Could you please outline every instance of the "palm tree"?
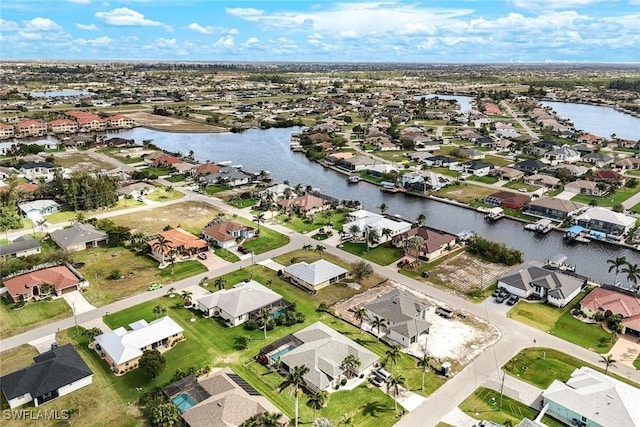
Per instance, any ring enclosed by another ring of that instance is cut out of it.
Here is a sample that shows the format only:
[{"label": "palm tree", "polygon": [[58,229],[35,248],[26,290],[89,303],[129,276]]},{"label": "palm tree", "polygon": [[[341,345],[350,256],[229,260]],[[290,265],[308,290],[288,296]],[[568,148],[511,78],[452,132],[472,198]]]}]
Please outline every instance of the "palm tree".
[{"label": "palm tree", "polygon": [[316,411],[322,409],[327,403],[329,396],[328,392],[325,390],[320,390],[308,396],[307,400],[306,405],[313,410],[313,420],[316,421]]},{"label": "palm tree", "polygon": [[306,382],[304,376],[309,372],[309,368],[304,365],[300,366],[296,366],[288,373],[286,378],[279,386],[279,393],[285,390],[290,387],[295,397],[295,409],[294,426],[298,427],[298,419],[299,399],[299,395],[302,389],[302,388],[306,387]]},{"label": "palm tree", "polygon": [[221,276],[217,278],[215,282],[215,286],[216,286],[218,290],[225,290],[226,280],[223,276]]},{"label": "palm tree", "polygon": [[369,247],[370,242],[371,244],[376,243],[380,236],[379,235],[377,229],[371,228],[367,230],[367,234],[366,243],[367,247],[366,248],[368,253]]},{"label": "palm tree", "polygon": [[161,265],[164,265],[164,257],[165,253],[170,246],[169,245],[170,242],[164,236],[160,235],[158,235],[157,239],[153,242],[151,246],[153,250],[159,252],[161,257]]},{"label": "palm tree", "polygon": [[167,294],[168,295],[174,295],[176,292],[176,288],[174,287],[172,287],[168,289]]},{"label": "palm tree", "polygon": [[605,364],[605,375],[607,375],[608,370],[610,366],[615,367],[615,362],[616,364],[617,360],[613,359],[612,354],[607,354],[609,355],[601,355],[600,358],[601,356],[600,362]]},{"label": "palm tree", "polygon": [[351,354],[346,356],[343,360],[341,365],[344,370],[346,374],[345,375],[350,378],[357,374],[357,369],[360,367],[361,363],[360,359],[355,355]]},{"label": "palm tree", "polygon": [[407,388],[407,381],[405,377],[400,374],[391,377],[387,385],[387,393],[394,395],[394,410],[398,411],[397,410],[397,398],[400,392],[400,387]]},{"label": "palm tree", "polygon": [[419,214],[417,218],[416,219],[415,224],[419,227],[420,227],[424,224],[426,220],[426,216],[423,214]]},{"label": "palm tree", "polygon": [[621,270],[626,276],[627,280],[635,285],[637,285],[640,278],[640,268],[638,264],[634,264],[627,262]]},{"label": "palm tree", "polygon": [[326,247],[322,245],[318,244],[315,248],[315,252],[317,252],[320,259],[322,256],[322,254],[326,251]]},{"label": "palm tree", "polygon": [[386,327],[388,322],[385,318],[383,318],[374,315],[371,324],[372,329],[377,327],[377,338],[379,341],[380,337],[380,331],[382,327]]},{"label": "palm tree", "polygon": [[165,307],[161,305],[156,305],[152,310],[154,314],[156,319],[157,319],[159,315],[163,315],[167,313],[167,311]]},{"label": "palm tree", "polygon": [[169,261],[171,265],[171,275],[174,275],[175,263],[177,259],[178,251],[175,249],[171,249],[169,253]]},{"label": "palm tree", "polygon": [[385,363],[389,363],[393,366],[395,366],[402,353],[401,352],[399,346],[395,345],[385,352]]},{"label": "palm tree", "polygon": [[617,284],[617,276],[620,272],[620,268],[625,265],[627,262],[625,255],[620,257],[615,257],[617,258],[607,260],[607,264],[610,264],[608,271],[610,274],[613,270],[615,273],[614,285]]},{"label": "palm tree", "polygon": [[381,235],[387,239],[389,242],[392,236],[393,232],[390,228],[383,228],[381,231]]},{"label": "palm tree", "polygon": [[355,308],[354,315],[355,319],[359,321],[360,323],[360,329],[362,329],[363,321],[368,317],[368,313],[366,308],[364,306],[360,306],[360,307]]},{"label": "palm tree", "polygon": [[419,256],[420,250],[423,246],[424,244],[424,240],[422,237],[416,235],[412,237],[411,237],[408,242],[409,247],[413,247],[415,250],[415,259],[417,263],[419,260]]},{"label": "palm tree", "polygon": [[47,220],[43,218],[37,220],[36,225],[40,227],[42,233],[44,234],[44,225],[45,227]]},{"label": "palm tree", "polygon": [[383,214],[387,211],[388,207],[385,203],[383,203],[377,208],[380,210],[381,214]]},{"label": "palm tree", "polygon": [[258,233],[260,230],[260,223],[265,221],[265,214],[263,213],[259,213],[261,214],[258,214],[253,217],[253,221],[257,223],[258,227]]},{"label": "palm tree", "polygon": [[75,217],[75,222],[82,223],[84,223],[86,219],[86,218],[85,214],[81,211],[77,211]]},{"label": "palm tree", "polygon": [[283,424],[279,421],[282,416],[280,413],[272,412],[265,412],[253,416],[246,420],[241,424],[241,427],[281,427]]},{"label": "palm tree", "polygon": [[293,188],[293,190],[297,195],[301,195],[302,191],[302,185],[301,183],[297,183]]},{"label": "palm tree", "polygon": [[272,316],[272,312],[271,308],[267,307],[263,307],[259,312],[257,318],[257,319],[259,323],[263,329],[264,333],[264,338],[266,341],[267,335],[267,327]]},{"label": "palm tree", "polygon": [[90,341],[94,341],[92,340],[97,336],[102,334],[103,333],[101,329],[97,327],[93,327],[88,329],[87,329],[83,332],[83,336],[89,337]]},{"label": "palm tree", "polygon": [[349,227],[349,233],[353,236],[355,237],[359,235],[361,231],[360,227],[356,224],[353,224],[353,225]]},{"label": "palm tree", "polygon": [[284,189],[283,194],[285,198],[286,199],[290,199],[292,196],[294,192],[292,188],[288,187]]},{"label": "palm tree", "polygon": [[424,390],[424,387],[425,375],[428,370],[430,366],[430,356],[426,353],[424,354],[423,354],[422,358],[417,360],[417,366],[422,369],[421,388],[421,390]]},{"label": "palm tree", "polygon": [[190,306],[192,301],[191,301],[193,293],[192,292],[187,290],[183,290],[181,293],[181,298],[185,301],[185,305]]}]

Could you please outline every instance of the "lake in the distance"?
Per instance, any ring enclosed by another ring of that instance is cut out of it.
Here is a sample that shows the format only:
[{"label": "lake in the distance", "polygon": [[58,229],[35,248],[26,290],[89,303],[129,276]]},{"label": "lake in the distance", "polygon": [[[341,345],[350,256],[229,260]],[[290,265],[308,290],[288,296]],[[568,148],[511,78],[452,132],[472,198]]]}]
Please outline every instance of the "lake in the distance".
[{"label": "lake in the distance", "polygon": [[58,97],[67,97],[85,95],[94,95],[94,93],[88,91],[76,90],[64,89],[66,90],[61,90],[42,92],[33,92],[29,94],[33,97],[47,97],[51,98]]},{"label": "lake in the distance", "polygon": [[610,107],[597,106],[584,104],[542,101],[542,105],[551,107],[560,117],[569,119],[573,122],[575,130],[580,130],[587,133],[591,133],[608,139],[613,134],[620,138],[627,139],[635,141],[640,140],[640,119],[618,111]]}]

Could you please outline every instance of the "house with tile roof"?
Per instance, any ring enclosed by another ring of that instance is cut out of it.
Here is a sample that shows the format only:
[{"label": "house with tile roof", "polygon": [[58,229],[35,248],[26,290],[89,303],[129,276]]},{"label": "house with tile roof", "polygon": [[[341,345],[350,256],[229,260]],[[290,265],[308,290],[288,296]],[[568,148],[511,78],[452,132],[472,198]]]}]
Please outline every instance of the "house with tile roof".
[{"label": "house with tile roof", "polygon": [[555,221],[563,221],[567,216],[576,214],[586,206],[584,204],[556,198],[552,197],[544,197],[532,201],[523,208],[523,212],[529,215],[552,219]]},{"label": "house with tile roof", "polygon": [[15,302],[21,300],[28,301],[35,298],[46,297],[51,294],[44,292],[43,285],[53,285],[53,292],[56,296],[60,296],[65,293],[75,291],[88,284],[86,280],[74,269],[73,271],[67,266],[59,266],[46,268],[5,279],[2,282],[11,298]]},{"label": "house with tile roof", "polygon": [[256,316],[262,308],[270,308],[273,312],[291,305],[284,300],[282,296],[269,288],[254,280],[246,282],[242,282],[229,289],[223,289],[203,297],[197,300],[197,308],[208,317],[218,317],[224,320],[226,325],[231,327],[239,325]]},{"label": "house with tile roof", "polygon": [[[167,256],[175,251],[180,257],[187,258],[194,254],[201,252],[206,252],[208,249],[208,243],[204,240],[180,228],[173,228],[162,232],[147,242],[151,249],[151,255],[163,264]],[[160,236],[165,240],[164,248],[159,244]]]},{"label": "house with tile roof", "polygon": [[591,317],[598,313],[602,313],[606,317],[613,315],[621,315],[623,318],[621,322],[624,329],[623,333],[628,333],[640,337],[640,294],[630,290],[608,285],[603,285],[594,289],[585,297],[580,302],[580,308],[585,315]]},{"label": "house with tile roof", "polygon": [[306,215],[310,215],[331,208],[330,204],[327,200],[317,196],[308,194],[288,199],[277,200],[277,204],[287,211],[295,210]]},{"label": "house with tile roof", "polygon": [[483,203],[489,204],[493,206],[500,206],[513,209],[521,209],[525,205],[531,201],[531,197],[527,195],[508,191],[499,191],[488,196],[483,199]]},{"label": "house with tile roof", "polygon": [[50,233],[50,237],[55,244],[61,248],[69,252],[74,252],[101,246],[108,244],[108,235],[101,231],[91,224],[75,222],[72,226],[64,229],[55,230]]},{"label": "house with tile roof", "polygon": [[423,227],[413,228],[394,237],[392,240],[394,247],[402,247],[408,255],[415,255],[416,250],[412,243],[412,239],[416,236],[422,238],[423,244],[418,253],[419,258],[429,262],[434,260],[440,257],[456,246],[456,236],[430,227],[422,226]]},{"label": "house with tile roof", "polygon": [[343,364],[345,357],[352,355],[360,359],[360,364],[352,374],[356,376],[372,368],[379,358],[377,355],[321,322],[317,322],[295,333],[281,339],[262,349],[257,359],[273,366],[277,365],[287,373],[297,366],[307,366],[310,371],[303,377],[310,391],[326,390],[330,392],[346,374]]},{"label": "house with tile roof", "polygon": [[598,206],[589,208],[579,215],[574,218],[575,223],[586,229],[600,233],[606,234],[610,237],[620,238],[628,234],[635,226],[637,221],[636,218],[619,212],[615,212],[610,209]]},{"label": "house with tile roof", "polygon": [[17,137],[24,137],[45,136],[47,132],[47,126],[45,123],[35,120],[26,120],[16,124],[14,128],[14,132]]},{"label": "house with tile roof", "polygon": [[202,230],[202,238],[213,245],[222,248],[229,248],[235,246],[238,240],[249,239],[255,237],[256,230],[253,228],[236,221],[228,220],[214,220]]},{"label": "house with tile roof", "polygon": [[640,389],[639,389],[585,366],[575,370],[565,383],[555,380],[542,394],[542,403],[548,415],[567,425],[579,425],[585,427],[620,426],[640,427]]},{"label": "house with tile roof", "polygon": [[376,316],[387,321],[386,329],[387,331],[386,338],[406,347],[417,342],[422,335],[429,333],[430,323],[426,321],[427,317],[435,313],[435,307],[425,299],[420,298],[410,292],[396,289],[386,294],[380,295],[366,303],[363,307],[367,310],[367,314],[369,321]]},{"label": "house with tile roof", "polygon": [[6,139],[13,138],[14,136],[14,126],[3,123],[0,123],[0,139]]},{"label": "house with tile roof", "polygon": [[286,267],[279,272],[283,277],[295,285],[300,286],[310,291],[314,292],[348,277],[349,273],[346,269],[322,259],[320,259],[312,263],[300,262]]},{"label": "house with tile roof", "polygon": [[148,323],[143,319],[129,324],[129,330],[121,327],[95,337],[95,345],[92,344],[95,350],[109,365],[116,375],[121,375],[138,367],[139,361],[145,350],[157,349],[161,352],[168,350],[184,337],[182,327],[169,317],[165,316]]},{"label": "house with tile roof", "polygon": [[55,399],[69,394],[91,384],[93,379],[93,373],[71,344],[67,344],[52,349],[34,357],[34,364],[25,368],[0,377],[0,387],[5,398],[11,409],[33,402],[36,407]]},{"label": "house with tile roof", "polygon": [[70,134],[78,132],[78,124],[74,121],[69,119],[63,118],[64,119],[59,119],[48,122],[48,128],[52,133],[57,134]]},{"label": "house with tile roof", "polygon": [[498,279],[497,287],[505,289],[521,298],[537,297],[556,307],[563,307],[576,297],[582,289],[586,281],[564,273],[543,268],[541,263],[534,261],[521,268],[515,269]]}]

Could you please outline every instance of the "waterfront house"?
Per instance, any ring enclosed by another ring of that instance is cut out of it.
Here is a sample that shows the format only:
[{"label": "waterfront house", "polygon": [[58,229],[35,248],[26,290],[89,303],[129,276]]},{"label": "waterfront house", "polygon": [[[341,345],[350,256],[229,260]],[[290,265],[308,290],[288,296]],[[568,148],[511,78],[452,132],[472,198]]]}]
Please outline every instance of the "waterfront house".
[{"label": "waterfront house", "polygon": [[[65,293],[75,291],[88,284],[84,278],[74,269],[73,272],[68,266],[55,266],[34,271],[6,279],[3,279],[3,284],[6,288],[9,295],[14,302],[22,300],[27,301],[36,298],[44,298],[50,296],[60,296]],[[44,290],[41,285],[53,285],[53,290]]]},{"label": "waterfront house", "polygon": [[618,315],[622,316],[621,324],[623,328],[623,332],[640,338],[640,294],[636,291],[615,286],[605,285],[596,288],[580,301],[580,308],[585,315],[592,317],[599,312],[606,317],[614,315]]},{"label": "waterfront house", "polygon": [[[342,229],[343,233],[352,234],[355,239],[366,240],[370,232],[375,232],[378,237],[375,242],[368,242],[374,245],[387,241],[388,239],[405,232],[411,229],[411,223],[397,219],[392,219],[388,217],[364,210],[357,210],[347,214],[345,218],[345,222]],[[386,229],[390,230],[390,237],[383,236],[382,232]],[[354,234],[352,230],[354,226],[358,226],[359,232]]]},{"label": "waterfront house", "polygon": [[430,303],[424,299],[418,297],[407,291],[395,289],[385,294],[380,295],[366,303],[364,307],[367,311],[367,316],[369,321],[376,316],[387,321],[386,329],[387,331],[386,338],[395,342],[405,347],[418,342],[420,336],[429,333],[430,323],[426,321],[427,315],[433,315],[435,311],[435,307]]},{"label": "waterfront house", "polygon": [[533,200],[523,208],[523,212],[529,215],[548,218],[557,221],[562,221],[567,218],[567,216],[577,214],[585,205],[567,200],[550,197],[545,197],[535,200]]},{"label": "waterfront house", "polygon": [[55,134],[70,134],[78,132],[78,125],[75,121],[68,119],[62,118],[64,119],[59,119],[48,122],[49,131]]},{"label": "waterfront house", "polygon": [[640,389],[632,386],[612,377],[596,371],[590,367],[584,366],[573,371],[566,383],[556,380],[542,393],[542,405],[546,410],[546,414],[558,420],[567,425],[578,425],[584,427],[619,426],[640,427]]},{"label": "waterfront house", "polygon": [[265,189],[259,192],[258,195],[261,198],[265,197],[269,194],[271,194],[275,200],[281,199],[285,198],[285,193],[290,191],[293,196],[293,187],[286,184],[276,184]]},{"label": "waterfront house", "polygon": [[412,238],[415,236],[422,238],[423,242],[422,246],[418,250],[418,257],[426,261],[430,262],[447,253],[456,246],[456,236],[445,232],[428,227],[422,226],[423,227],[413,228],[403,233],[393,237],[392,241],[395,247],[400,247],[404,248],[406,253],[413,255],[416,253],[416,249],[412,244]]},{"label": "waterfront house", "polygon": [[207,163],[196,165],[192,170],[192,175],[196,178],[202,177],[206,176],[210,174],[216,174],[220,172],[220,166],[214,163]]},{"label": "waterfront house", "polygon": [[134,127],[137,125],[135,121],[129,117],[124,115],[114,115],[107,118],[107,129],[129,129]]},{"label": "waterfront house", "polygon": [[238,222],[229,220],[214,220],[207,225],[202,231],[202,238],[213,245],[222,248],[229,248],[235,246],[237,241],[244,239],[249,239],[255,237],[255,229],[253,228]]},{"label": "waterfront house", "polygon": [[74,252],[101,246],[108,244],[108,235],[101,231],[91,224],[76,222],[67,228],[51,231],[50,236],[53,242],[62,249],[70,252]]},{"label": "waterfront house", "polygon": [[45,136],[47,133],[47,126],[45,123],[35,120],[26,120],[16,124],[14,130],[15,136],[20,137],[28,137]]},{"label": "waterfront house", "polygon": [[502,180],[511,181],[520,179],[524,177],[524,172],[516,169],[504,166],[506,167],[495,168],[492,172],[492,174]]},{"label": "waterfront house", "polygon": [[183,330],[176,322],[166,315],[149,323],[143,319],[129,324],[129,330],[121,327],[95,337],[95,350],[109,365],[114,374],[121,375],[138,367],[139,361],[145,350],[151,350],[156,349],[162,352],[170,349],[180,340],[184,339]]},{"label": "waterfront house", "polygon": [[93,373],[71,344],[55,347],[32,358],[35,364],[0,377],[0,387],[9,407],[13,409],[32,402],[36,408],[43,404],[60,397],[67,395],[93,383]]},{"label": "waterfront house", "polygon": [[349,274],[348,270],[322,259],[320,259],[312,263],[300,262],[286,267],[279,271],[278,273],[287,280],[296,285],[313,292],[317,291],[341,280],[347,278]]},{"label": "waterfront house", "polygon": [[519,267],[499,278],[497,284],[498,288],[503,288],[511,293],[523,298],[535,297],[544,300],[551,305],[558,307],[563,307],[576,297],[585,285],[585,281],[558,271],[554,271],[543,268],[541,263],[533,261],[524,267]]},{"label": "waterfront house", "polygon": [[458,164],[457,160],[453,158],[441,155],[435,155],[431,157],[424,159],[423,163],[428,166],[437,167],[442,167],[449,168],[454,166]]},{"label": "waterfront house", "polygon": [[495,165],[489,163],[483,162],[479,160],[471,160],[471,161],[463,163],[457,166],[457,169],[466,174],[471,174],[477,176],[486,176],[491,172]]},{"label": "waterfront house", "polygon": [[170,167],[182,162],[184,161],[174,156],[166,154],[163,154],[152,161],[153,166],[158,167]]},{"label": "waterfront house", "polygon": [[309,215],[332,208],[330,204],[326,199],[309,194],[305,194],[291,199],[284,199],[277,201],[277,204],[287,211],[295,210],[305,215]]},{"label": "waterfront house", "polygon": [[525,205],[531,201],[531,197],[527,195],[523,194],[506,191],[499,191],[488,196],[483,199],[483,203],[489,204],[493,206],[500,206],[506,208],[514,209],[518,210],[523,208]]},{"label": "waterfront house", "polygon": [[14,137],[14,126],[3,123],[0,123],[0,139],[9,139]]},{"label": "waterfront house", "polygon": [[591,207],[579,215],[574,219],[577,224],[591,231],[605,234],[611,237],[621,238],[634,228],[636,223],[636,218],[602,207]]},{"label": "waterfront house", "polygon": [[[288,373],[298,366],[305,366],[309,368],[309,372],[305,374],[304,379],[308,388],[313,392],[321,390],[331,390],[339,386],[342,378],[359,375],[371,369],[380,357],[367,349],[322,323],[317,322],[297,332],[283,338],[261,349],[257,359],[272,366],[277,366]],[[354,356],[361,362],[352,372],[347,372],[343,363],[344,359],[350,355]]]},{"label": "waterfront house", "polygon": [[340,160],[338,163],[339,166],[350,171],[357,171],[366,170],[370,168],[378,162],[374,159],[370,157],[362,155],[359,155]]},{"label": "waterfront house", "polygon": [[416,191],[425,192],[429,190],[438,190],[450,184],[451,184],[451,178],[440,174],[429,171],[414,171],[401,175],[400,180],[401,186],[407,189]]},{"label": "waterfront house", "polygon": [[41,249],[40,241],[39,240],[27,235],[23,235],[18,237],[8,244],[0,245],[0,258],[10,258],[23,257],[40,253]]},{"label": "waterfront house", "polygon": [[577,143],[598,144],[604,142],[604,138],[596,135],[587,133],[588,134],[584,134],[577,137]]},{"label": "waterfront house", "polygon": [[211,173],[205,176],[204,181],[208,184],[216,184],[231,187],[235,187],[245,185],[253,182],[254,176],[243,171],[237,167],[229,166],[221,166],[218,173]]},{"label": "waterfront house", "polygon": [[241,282],[230,289],[223,289],[200,298],[197,301],[197,307],[206,317],[218,317],[222,319],[226,326],[232,327],[237,326],[258,315],[261,309],[267,308],[274,312],[291,305],[284,300],[282,296],[254,280],[246,282]]},{"label": "waterfront house", "polygon": [[367,173],[372,176],[377,177],[381,177],[386,174],[388,174],[392,172],[398,172],[398,169],[392,165],[380,163],[372,166],[368,168]]}]

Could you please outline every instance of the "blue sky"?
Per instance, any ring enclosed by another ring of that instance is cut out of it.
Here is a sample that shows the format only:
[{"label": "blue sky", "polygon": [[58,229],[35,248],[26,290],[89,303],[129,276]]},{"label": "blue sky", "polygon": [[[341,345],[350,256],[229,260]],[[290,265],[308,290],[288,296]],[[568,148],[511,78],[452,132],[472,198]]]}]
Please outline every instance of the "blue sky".
[{"label": "blue sky", "polygon": [[241,61],[492,62],[640,62],[640,0],[442,0],[420,1],[333,1],[155,0],[1,0],[0,5],[0,59],[107,59]]}]

